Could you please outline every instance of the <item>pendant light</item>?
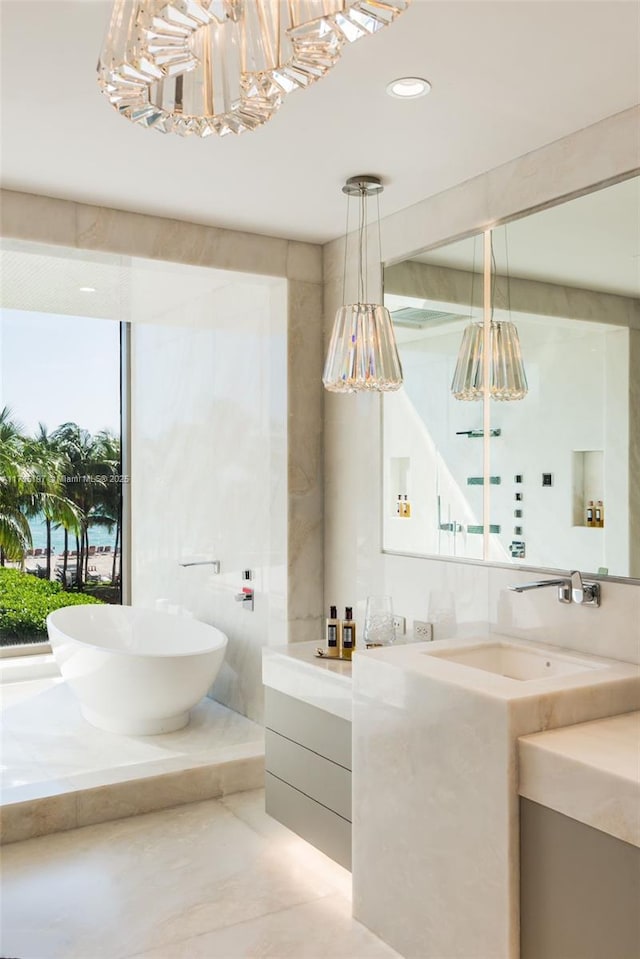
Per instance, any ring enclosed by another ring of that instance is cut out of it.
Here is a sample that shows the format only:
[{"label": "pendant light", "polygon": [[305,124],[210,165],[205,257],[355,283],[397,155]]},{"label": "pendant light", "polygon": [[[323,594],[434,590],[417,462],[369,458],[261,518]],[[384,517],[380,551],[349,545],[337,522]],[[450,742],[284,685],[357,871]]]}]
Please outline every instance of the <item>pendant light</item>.
[{"label": "pendant light", "polygon": [[[510,280],[507,249],[507,304],[510,321],[494,320],[492,301],[488,337],[489,359],[489,375],[488,396],[497,401],[512,401],[524,399],[528,391],[528,387],[517,327],[511,320]],[[464,401],[479,401],[485,394],[484,367],[485,332],[483,322],[472,321],[465,329],[450,390],[456,399]],[[475,274],[475,251],[472,275],[471,309],[473,307],[473,278]],[[495,269],[492,241],[492,233],[487,240],[491,245],[491,259]],[[505,246],[507,241],[505,228]]]},{"label": "pendant light", "polygon": [[[390,314],[385,306],[368,301],[367,262],[367,246],[368,232],[367,201],[375,195],[377,199],[383,188],[380,178],[369,175],[357,175],[349,178],[342,189],[348,197],[358,197],[359,221],[356,235],[357,251],[357,302],[341,306],[336,314],[323,374],[323,384],[328,391],[342,393],[377,391],[382,392],[398,390],[402,384],[402,371]],[[349,219],[347,206],[347,224],[345,238],[343,284],[343,303],[345,298],[348,249]],[[380,219],[378,206],[377,218],[378,230],[378,262],[381,262]]]},{"label": "pendant light", "polygon": [[[490,363],[489,396],[496,401],[508,401],[524,399],[528,389],[517,328],[513,322],[491,320],[489,341]],[[484,394],[484,331],[482,323],[474,322],[465,328],[452,383],[451,391],[456,399],[466,401],[477,401],[482,399]]]}]

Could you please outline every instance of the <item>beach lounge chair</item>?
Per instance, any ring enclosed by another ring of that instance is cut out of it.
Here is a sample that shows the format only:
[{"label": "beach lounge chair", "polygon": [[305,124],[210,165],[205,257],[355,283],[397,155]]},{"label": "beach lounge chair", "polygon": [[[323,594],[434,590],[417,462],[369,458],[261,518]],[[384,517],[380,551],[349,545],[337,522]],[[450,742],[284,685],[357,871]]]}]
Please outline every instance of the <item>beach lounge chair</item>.
[{"label": "beach lounge chair", "polygon": [[106,553],[110,553],[111,551],[111,547],[110,545],[104,547],[104,552]]}]

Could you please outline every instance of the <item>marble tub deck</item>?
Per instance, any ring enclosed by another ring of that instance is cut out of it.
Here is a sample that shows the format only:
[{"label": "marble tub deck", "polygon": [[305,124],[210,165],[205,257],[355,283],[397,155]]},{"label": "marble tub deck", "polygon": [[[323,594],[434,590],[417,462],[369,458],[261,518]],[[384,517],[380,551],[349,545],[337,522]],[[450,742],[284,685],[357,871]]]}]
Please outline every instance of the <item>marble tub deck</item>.
[{"label": "marble tub deck", "polygon": [[0,811],[3,843],[10,842],[220,796],[262,786],[264,773],[264,729],[246,718],[209,699],[202,700],[192,711],[190,724],[182,730],[163,735],[143,737],[118,736],[92,727],[82,718],[76,699],[59,678],[49,678],[1,684],[0,697],[2,702]]}]

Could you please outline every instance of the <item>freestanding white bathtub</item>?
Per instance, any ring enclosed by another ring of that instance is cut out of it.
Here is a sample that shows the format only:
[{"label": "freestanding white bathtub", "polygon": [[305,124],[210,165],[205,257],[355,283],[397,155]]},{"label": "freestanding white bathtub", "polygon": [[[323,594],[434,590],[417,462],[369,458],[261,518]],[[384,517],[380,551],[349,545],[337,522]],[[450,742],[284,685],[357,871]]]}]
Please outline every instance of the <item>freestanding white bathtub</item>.
[{"label": "freestanding white bathtub", "polygon": [[228,639],[225,634],[216,628],[186,617],[132,607],[109,605],[86,605],[61,608],[48,615],[47,626],[54,656],[63,677],[78,698],[83,716],[92,725],[111,732],[128,735],[147,735],[171,732],[186,726],[189,721],[189,711],[208,691],[222,664]]}]

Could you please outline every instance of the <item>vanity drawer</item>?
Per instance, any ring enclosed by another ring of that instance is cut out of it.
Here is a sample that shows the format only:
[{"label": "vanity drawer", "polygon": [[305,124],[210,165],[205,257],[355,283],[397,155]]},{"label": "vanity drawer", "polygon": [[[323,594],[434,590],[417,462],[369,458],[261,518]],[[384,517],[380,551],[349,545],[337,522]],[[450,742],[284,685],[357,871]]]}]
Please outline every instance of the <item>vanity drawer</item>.
[{"label": "vanity drawer", "polygon": [[266,771],[265,778],[266,812],[347,869],[351,869],[351,823]]},{"label": "vanity drawer", "polygon": [[324,710],[306,703],[266,686],[265,691],[265,726],[270,729],[350,770],[351,766],[351,723]]},{"label": "vanity drawer", "polygon": [[343,767],[292,741],[267,728],[265,736],[265,766],[266,770],[293,787],[339,815],[347,821],[351,821],[351,772]]}]

